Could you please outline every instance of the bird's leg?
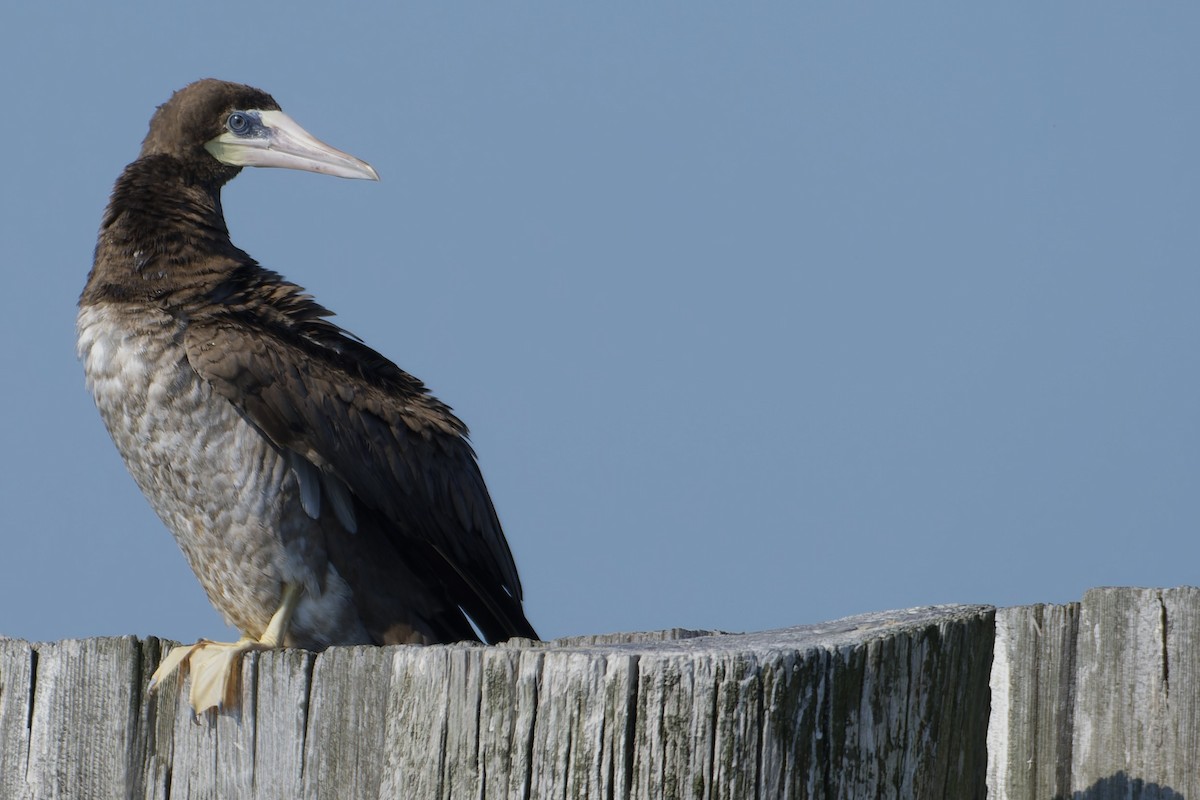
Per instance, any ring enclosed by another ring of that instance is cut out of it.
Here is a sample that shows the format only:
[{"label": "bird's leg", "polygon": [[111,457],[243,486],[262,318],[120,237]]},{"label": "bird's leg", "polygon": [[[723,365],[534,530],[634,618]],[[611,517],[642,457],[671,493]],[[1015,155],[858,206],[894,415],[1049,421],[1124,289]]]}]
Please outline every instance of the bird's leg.
[{"label": "bird's leg", "polygon": [[192,677],[189,699],[195,714],[211,708],[232,707],[237,704],[240,685],[241,656],[248,651],[273,649],[282,646],[286,638],[291,619],[303,589],[299,584],[285,584],[279,608],[272,617],[265,632],[258,638],[245,634],[235,643],[221,643],[203,639],[192,645],[174,648],[160,664],[151,678],[149,687],[152,692],[164,678],[179,669],[181,679],[190,670]]},{"label": "bird's leg", "polygon": [[298,584],[284,584],[280,606],[272,617],[265,632],[259,640],[260,644],[267,648],[273,648],[282,646],[290,627],[291,620],[303,588]]}]

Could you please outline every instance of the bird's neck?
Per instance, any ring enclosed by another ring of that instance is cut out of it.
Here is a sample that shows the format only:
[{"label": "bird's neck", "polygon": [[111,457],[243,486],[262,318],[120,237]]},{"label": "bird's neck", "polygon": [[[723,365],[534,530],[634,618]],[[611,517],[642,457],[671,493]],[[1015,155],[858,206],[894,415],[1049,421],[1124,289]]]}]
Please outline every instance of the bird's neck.
[{"label": "bird's neck", "polygon": [[168,300],[174,295],[215,283],[231,270],[251,259],[231,243],[221,204],[220,189],[224,181],[198,180],[182,164],[166,157],[142,158],[128,166],[116,183],[102,223],[92,271],[82,302],[90,298]]},{"label": "bird's neck", "polygon": [[229,245],[229,234],[223,215],[220,193],[224,181],[198,178],[185,164],[172,158],[159,156],[142,158],[129,165],[116,182],[102,226],[102,235],[109,234],[119,243],[130,242],[141,248],[169,252],[173,239],[185,239],[201,249],[222,249]]}]

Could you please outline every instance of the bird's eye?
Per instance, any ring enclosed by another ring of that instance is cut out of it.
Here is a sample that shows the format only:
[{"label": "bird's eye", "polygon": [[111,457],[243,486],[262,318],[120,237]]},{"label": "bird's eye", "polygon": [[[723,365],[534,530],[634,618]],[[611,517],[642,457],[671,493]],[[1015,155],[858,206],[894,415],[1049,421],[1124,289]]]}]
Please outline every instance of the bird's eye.
[{"label": "bird's eye", "polygon": [[249,132],[252,125],[249,116],[241,112],[232,112],[227,119],[227,128],[236,135],[243,135]]}]

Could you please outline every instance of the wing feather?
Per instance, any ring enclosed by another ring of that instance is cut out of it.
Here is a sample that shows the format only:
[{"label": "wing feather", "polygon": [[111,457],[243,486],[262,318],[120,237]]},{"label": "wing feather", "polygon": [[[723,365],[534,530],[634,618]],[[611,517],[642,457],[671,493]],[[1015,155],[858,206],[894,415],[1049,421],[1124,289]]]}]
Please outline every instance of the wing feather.
[{"label": "wing feather", "polygon": [[294,468],[300,481],[302,502],[310,516],[319,511],[321,485],[338,518],[353,531],[353,509],[348,497],[329,487],[338,486],[391,521],[400,536],[430,544],[489,606],[505,604],[504,595],[520,601],[521,589],[515,565],[461,422],[416,380],[364,345],[344,335],[332,324],[320,322],[319,336],[289,335],[231,314],[225,318],[190,325],[184,342],[191,366],[280,448],[311,466]]}]

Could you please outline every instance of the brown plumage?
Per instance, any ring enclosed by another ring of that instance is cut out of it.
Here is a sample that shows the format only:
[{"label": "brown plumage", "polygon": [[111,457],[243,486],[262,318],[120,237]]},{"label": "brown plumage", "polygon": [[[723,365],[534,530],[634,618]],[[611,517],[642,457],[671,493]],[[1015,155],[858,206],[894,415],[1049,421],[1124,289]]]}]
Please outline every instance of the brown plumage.
[{"label": "brown plumage", "polygon": [[305,136],[266,92],[208,79],[179,90],[154,116],[140,155],[118,179],[102,224],[92,272],[80,301],[79,350],[97,405],[133,476],[177,539],[217,609],[250,639],[258,640],[285,604],[286,586],[299,587],[296,604],[283,613],[284,642],[315,648],[342,643],[443,642],[477,638],[467,617],[487,641],[537,636],[523,614],[517,571],[461,421],[417,380],[328,320],[330,312],[231,243],[221,209],[220,188],[246,165],[279,166],[374,179],[370,166]]}]

